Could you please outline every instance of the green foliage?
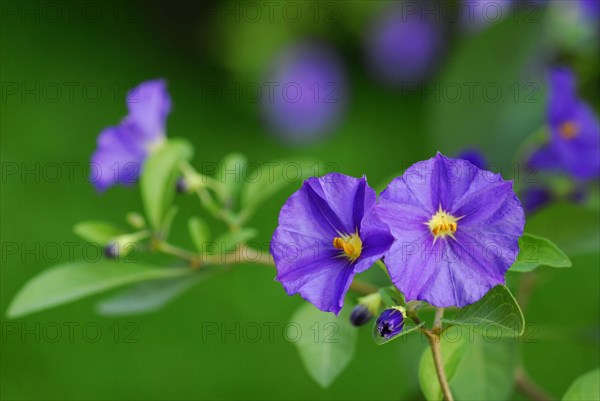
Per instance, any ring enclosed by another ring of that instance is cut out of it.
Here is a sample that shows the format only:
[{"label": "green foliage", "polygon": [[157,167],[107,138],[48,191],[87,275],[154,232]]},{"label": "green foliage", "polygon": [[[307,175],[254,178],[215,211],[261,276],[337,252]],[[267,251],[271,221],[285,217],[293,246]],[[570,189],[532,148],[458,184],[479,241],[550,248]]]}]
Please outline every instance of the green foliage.
[{"label": "green foliage", "polygon": [[[422,391],[425,397],[428,401],[439,401],[443,398],[437,375],[431,350],[428,346],[424,351],[421,357],[419,367],[419,382]],[[466,342],[462,341],[457,341],[451,342],[442,340],[441,347],[442,358],[447,379],[451,381],[455,374],[466,348]]]},{"label": "green foliage", "polygon": [[147,217],[152,228],[159,231],[163,225],[163,221],[167,212],[170,208],[175,194],[175,186],[177,179],[180,175],[179,166],[180,162],[191,158],[193,153],[193,148],[187,141],[180,139],[171,139],[166,142],[152,154],[148,158],[144,164],[140,180],[140,187],[142,199]]},{"label": "green foliage", "polygon": [[96,263],[81,262],[58,265],[48,269],[33,278],[24,285],[14,298],[8,309],[7,314],[8,318],[15,318],[62,304],[74,301],[87,296],[124,285],[147,280],[183,276],[191,273],[191,269],[183,268],[171,268],[152,266],[139,263],[127,263],[111,261],[104,261]]},{"label": "green foliage", "polygon": [[103,246],[107,245],[112,240],[113,240],[120,235],[124,234],[124,231],[111,223],[100,221],[83,221],[73,226],[73,231],[82,238],[87,241],[97,243]]},{"label": "green foliage", "polygon": [[193,217],[188,220],[188,228],[190,236],[195,247],[198,252],[204,252],[204,246],[210,239],[210,231],[208,226],[204,220],[198,217]]},{"label": "green foliage", "polygon": [[168,303],[184,293],[199,281],[209,276],[204,270],[192,275],[185,275],[181,277],[168,278],[142,282],[124,290],[113,296],[106,298],[97,304],[96,310],[100,315],[109,316],[117,316],[148,313],[157,311],[164,307]]},{"label": "green foliage", "polygon": [[223,205],[229,208],[233,208],[235,200],[241,188],[247,163],[247,159],[245,155],[238,153],[231,153],[223,158],[215,175],[217,193]]},{"label": "green foliage", "polygon": [[403,294],[399,292],[395,286],[391,286],[387,287],[379,288],[379,293],[381,297],[382,302],[385,308],[390,308],[396,306],[401,306],[405,307],[406,305],[405,299]]},{"label": "green foliage", "polygon": [[288,339],[294,342],[298,350],[301,359],[309,375],[322,387],[328,387],[344,370],[354,356],[356,345],[357,330],[349,323],[349,307],[344,308],[338,317],[328,313],[323,313],[308,303],[303,303],[301,307],[295,312],[290,321],[290,332],[296,331],[296,334],[288,334]]},{"label": "green foliage", "polygon": [[559,268],[571,267],[573,265],[567,255],[548,239],[525,233],[519,240],[519,245],[520,251],[516,262],[511,266],[510,271],[519,272],[526,272],[531,271],[540,266],[547,266]]},{"label": "green foliage", "polygon": [[[446,68],[435,82],[435,94],[441,97],[436,101],[433,95],[428,95],[431,105],[429,117],[432,139],[438,149],[454,155],[468,146],[482,148],[495,156],[494,162],[511,160],[514,152],[524,136],[542,124],[544,103],[539,95],[543,88],[539,83],[523,81],[523,74],[533,52],[540,45],[542,15],[528,16],[516,19],[508,17],[480,33],[462,41],[451,57]],[[536,19],[537,23],[531,23],[531,19]]]},{"label": "green foliage", "polygon": [[517,343],[512,339],[500,339],[492,337],[485,337],[475,334],[468,336],[466,330],[462,330],[463,337],[462,341],[467,343],[463,354],[455,373],[450,383],[451,390],[457,400],[500,401],[508,400],[512,394],[515,369],[518,361],[517,352]]},{"label": "green foliage", "polygon": [[600,400],[600,368],[597,368],[578,377],[570,386],[563,396],[562,401],[595,401]]},{"label": "green foliage", "polygon": [[444,319],[444,323],[466,327],[471,327],[476,331],[483,334],[484,336],[489,335],[499,337],[515,337],[519,336],[523,333],[525,326],[525,321],[521,310],[515,299],[506,286],[499,285],[495,287],[486,294],[482,299],[475,303],[460,309],[453,319]]},{"label": "green foliage", "polygon": [[246,243],[257,235],[257,230],[250,228],[244,228],[237,231],[227,232],[220,236],[215,240],[216,244],[223,249],[231,252],[235,250],[237,247]]},{"label": "green foliage", "polygon": [[298,184],[304,179],[316,173],[316,162],[313,160],[299,159],[284,159],[266,163],[247,173],[246,183],[242,190],[241,197],[241,205],[244,215],[251,215],[261,203],[281,190],[289,184],[294,183]]}]

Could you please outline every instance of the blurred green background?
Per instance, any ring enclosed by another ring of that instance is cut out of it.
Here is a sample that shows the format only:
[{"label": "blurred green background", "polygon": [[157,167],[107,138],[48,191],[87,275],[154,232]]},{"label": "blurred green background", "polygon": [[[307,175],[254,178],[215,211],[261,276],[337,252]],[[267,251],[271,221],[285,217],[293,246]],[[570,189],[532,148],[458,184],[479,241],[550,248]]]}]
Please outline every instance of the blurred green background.
[{"label": "blurred green background", "polygon": [[[256,343],[212,337],[203,342],[203,323],[234,324],[277,322],[282,328],[302,299],[286,296],[273,271],[257,266],[242,266],[199,284],[155,314],[108,319],[97,316],[93,308],[102,295],[12,321],[3,317],[10,301],[26,281],[50,265],[80,257],[82,243],[71,230],[76,222],[89,219],[123,222],[126,211],[142,209],[138,190],[116,186],[100,196],[85,179],[84,172],[100,130],[125,116],[124,97],[127,89],[144,80],[166,77],[175,108],[168,121],[168,135],[187,138],[197,148],[193,164],[217,162],[230,151],[244,152],[253,163],[293,156],[308,156],[337,165],[340,171],[357,177],[365,173],[375,186],[413,162],[431,157],[438,150],[451,156],[466,148],[479,148],[490,161],[502,166],[504,178],[513,179],[514,156],[522,142],[544,122],[544,63],[559,61],[569,64],[580,74],[584,97],[598,108],[597,48],[576,45],[579,39],[557,40],[555,13],[540,6],[532,23],[524,18],[507,18],[476,33],[466,33],[449,23],[445,56],[430,79],[432,88],[452,82],[497,82],[506,92],[499,102],[435,99],[416,93],[408,94],[378,82],[369,74],[362,59],[362,40],[368,21],[384,3],[355,1],[336,3],[337,18],[328,24],[321,19],[292,24],[277,18],[270,24],[266,18],[250,23],[223,16],[219,10],[239,3],[129,1],[83,2],[2,2],[1,34],[1,135],[2,189],[0,198],[2,255],[0,303],[2,314],[1,373],[1,399],[418,399],[417,362],[426,342],[417,337],[383,346],[373,345],[369,328],[361,328],[356,357],[329,389],[322,389],[306,374],[295,349],[276,328],[273,342],[264,336]],[[526,319],[540,329],[521,345],[523,364],[537,383],[559,398],[577,376],[600,365],[598,212],[571,205],[558,205],[532,216],[526,230],[556,240],[572,258],[574,268],[561,270],[541,269],[526,312]],[[256,103],[215,96],[201,97],[208,83],[228,84],[258,80],[267,63],[282,47],[304,37],[325,39],[338,50],[347,69],[349,98],[345,117],[327,139],[300,147],[286,145],[267,133]],[[260,230],[258,241],[267,244],[276,225],[279,207],[297,186],[293,185],[263,206],[251,224]],[[172,242],[190,246],[185,223],[187,216],[197,214],[195,199],[178,196],[182,212],[175,220]],[[520,89],[529,81],[539,84],[531,103],[514,100],[510,87],[516,83]],[[57,323],[64,333],[56,343],[32,334]],[[80,328],[89,322],[103,330],[97,342],[86,341]],[[101,11],[101,17],[85,17],[86,3]],[[74,341],[69,341],[65,324],[80,323],[74,330]],[[297,2],[308,15],[315,2]],[[520,276],[508,276],[509,285],[516,287]],[[123,339],[134,327],[133,344]],[[68,243],[80,244],[70,256]],[[56,165],[61,176],[53,180]],[[52,6],[62,14],[56,18]]]}]

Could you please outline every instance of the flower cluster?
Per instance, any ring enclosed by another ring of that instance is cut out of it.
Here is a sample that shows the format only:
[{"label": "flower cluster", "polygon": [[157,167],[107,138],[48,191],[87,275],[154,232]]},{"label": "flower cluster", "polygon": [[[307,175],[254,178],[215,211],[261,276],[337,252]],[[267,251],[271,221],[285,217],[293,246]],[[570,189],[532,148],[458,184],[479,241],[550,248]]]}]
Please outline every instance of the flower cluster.
[{"label": "flower cluster", "polygon": [[[479,301],[492,287],[504,283],[506,272],[518,255],[518,239],[522,235],[525,222],[523,208],[512,188],[512,183],[461,159],[450,159],[438,153],[434,158],[414,164],[401,176],[392,181],[377,202],[375,191],[369,187],[365,178],[358,179],[340,174],[330,174],[320,178],[310,178],[283,206],[272,242],[271,249],[278,272],[277,278],[290,295],[298,293],[323,311],[339,313],[353,276],[367,269],[382,257],[392,281],[408,300],[424,300],[437,307],[463,306]],[[387,317],[379,322],[391,332],[402,329],[402,318],[391,320]]]}]

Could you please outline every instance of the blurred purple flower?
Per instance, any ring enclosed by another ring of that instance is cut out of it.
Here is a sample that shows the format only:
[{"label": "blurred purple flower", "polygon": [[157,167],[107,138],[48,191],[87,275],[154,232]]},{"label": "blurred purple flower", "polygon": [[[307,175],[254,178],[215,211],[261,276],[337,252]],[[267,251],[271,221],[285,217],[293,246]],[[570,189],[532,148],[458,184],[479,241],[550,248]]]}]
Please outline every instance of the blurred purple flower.
[{"label": "blurred purple flower", "polygon": [[273,87],[273,92],[261,97],[261,105],[264,118],[275,134],[286,142],[293,144],[300,144],[312,142],[331,132],[342,116],[345,109],[346,99],[346,81],[344,69],[341,61],[333,51],[325,45],[312,43],[302,43],[288,48],[276,57],[267,80]]},{"label": "blurred purple flower", "polygon": [[600,0],[579,0],[579,5],[581,9],[583,15],[597,22],[597,18],[600,17]]},{"label": "blurred purple flower", "polygon": [[128,114],[119,125],[106,128],[100,134],[97,141],[97,147],[91,159],[93,170],[92,183],[98,191],[103,191],[117,183],[128,185],[134,183],[138,180],[142,164],[149,153],[165,139],[166,120],[171,108],[171,100],[167,91],[165,81],[161,80],[145,81],[129,92],[126,101],[128,109]]},{"label": "blurred purple flower", "polygon": [[434,19],[431,14],[426,12],[420,7],[409,10],[401,5],[394,5],[383,10],[376,17],[366,34],[365,51],[368,66],[374,77],[386,84],[398,86],[409,83],[421,82],[431,75],[435,70],[445,44],[444,35],[441,27]]},{"label": "blurred purple flower", "polygon": [[366,178],[356,178],[336,173],[332,173],[320,178],[311,178],[305,181],[300,189],[290,197],[280,211],[279,224],[272,238],[270,250],[273,256],[278,273],[276,279],[280,281],[289,295],[297,293],[323,311],[329,311],[338,314],[342,308],[345,295],[355,274],[365,271],[389,249],[393,240],[388,228],[378,220],[373,211],[376,201],[376,193],[367,183]]},{"label": "blurred purple flower", "polygon": [[547,120],[550,132],[550,141],[531,156],[530,163],[541,169],[555,170],[560,168],[580,180],[592,179],[600,176],[600,123],[598,118],[586,103],[577,96],[576,79],[572,71],[565,68],[558,68],[551,71],[549,81],[550,86],[549,102],[547,112]]},{"label": "blurred purple flower", "polygon": [[485,169],[486,161],[482,153],[476,150],[472,149],[468,149],[460,153],[457,157],[459,159],[467,160],[477,167],[481,169]]},{"label": "blurred purple flower", "polygon": [[505,283],[505,273],[515,260],[519,250],[518,239],[523,233],[525,220],[522,206],[512,188],[512,182],[503,180],[501,176],[478,168],[465,160],[447,158],[439,153],[434,158],[414,164],[402,176],[393,180],[381,195],[376,210],[381,220],[388,224],[396,241],[384,259],[393,282],[408,300],[424,300],[435,306],[442,307],[456,306],[460,307],[479,301],[492,287]]},{"label": "blurred purple flower", "polygon": [[549,204],[553,199],[553,194],[547,188],[541,187],[533,187],[527,188],[522,191],[521,197],[523,201],[524,208],[527,214],[529,215],[534,213],[543,207]]},{"label": "blurred purple flower", "polygon": [[465,30],[473,32],[479,31],[490,25],[499,21],[507,17],[513,6],[513,0],[462,0],[462,12],[460,21]]}]

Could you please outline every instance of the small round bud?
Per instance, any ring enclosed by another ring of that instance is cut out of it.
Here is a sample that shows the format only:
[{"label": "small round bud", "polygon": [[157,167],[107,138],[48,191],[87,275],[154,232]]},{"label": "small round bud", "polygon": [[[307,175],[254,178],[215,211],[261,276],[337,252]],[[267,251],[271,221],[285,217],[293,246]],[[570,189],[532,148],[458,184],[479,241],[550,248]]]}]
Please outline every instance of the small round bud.
[{"label": "small round bud", "polygon": [[357,327],[365,324],[369,322],[373,318],[373,314],[366,305],[358,304],[352,311],[350,317],[350,321],[352,325]]},{"label": "small round bud", "polygon": [[104,256],[109,259],[116,259],[118,258],[119,250],[119,246],[117,242],[112,242],[110,243],[104,247]]},{"label": "small round bud", "polygon": [[146,225],[144,217],[138,213],[134,212],[129,212],[126,216],[126,220],[129,225],[136,229],[141,229],[145,227]]},{"label": "small round bud", "polygon": [[401,333],[403,328],[404,322],[404,315],[401,310],[395,308],[384,310],[377,319],[376,324],[377,329],[381,337],[387,338],[391,338]]},{"label": "small round bud", "polygon": [[184,178],[179,178],[176,183],[176,192],[181,194],[186,192],[188,188],[187,184]]}]

